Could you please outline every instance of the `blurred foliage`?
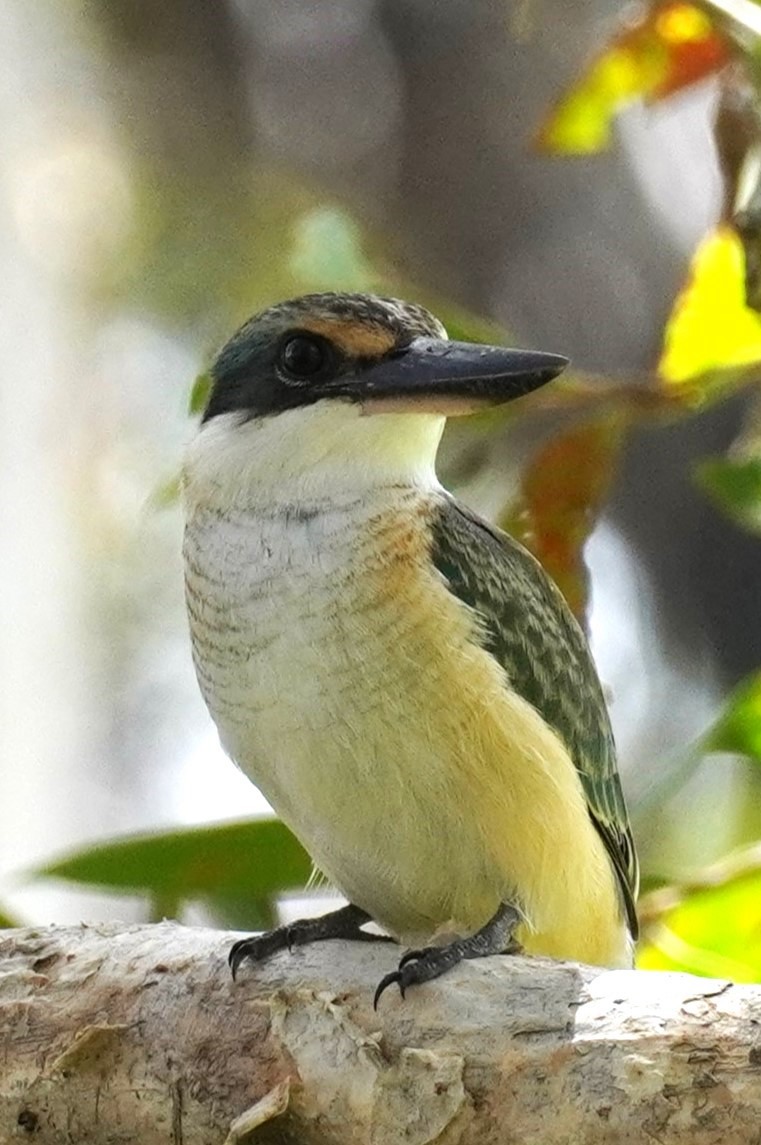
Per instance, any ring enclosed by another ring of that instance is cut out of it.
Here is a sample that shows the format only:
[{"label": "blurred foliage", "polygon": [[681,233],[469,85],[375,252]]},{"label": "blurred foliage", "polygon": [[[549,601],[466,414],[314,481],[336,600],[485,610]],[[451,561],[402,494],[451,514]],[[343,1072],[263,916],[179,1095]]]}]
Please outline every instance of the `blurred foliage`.
[{"label": "blurred foliage", "polygon": [[345,212],[336,207],[323,206],[302,215],[295,226],[289,264],[294,276],[305,283],[327,281],[331,283],[331,288],[352,291],[368,290],[379,284],[379,276],[369,260],[365,257],[363,239],[358,226]]},{"label": "blurred foliage", "polygon": [[660,100],[704,79],[724,66],[732,56],[732,43],[699,5],[676,0],[650,4],[640,16],[631,18],[629,8],[621,28],[587,66],[583,74],[561,98],[538,131],[537,141],[541,149],[560,154],[584,154],[598,151],[610,144],[612,122],[616,114],[632,100],[641,99],[650,102]]},{"label": "blurred foliage", "polygon": [[761,763],[761,671],[741,683],[732,693],[723,711],[706,736],[705,743],[707,750],[715,752],[728,752],[742,755],[755,762]]},{"label": "blurred foliage", "polygon": [[[642,896],[639,906],[643,934],[638,951],[638,965],[646,969],[677,969],[714,977],[729,977],[739,981],[761,981],[761,845],[760,841],[730,855],[701,872],[691,875],[683,881],[662,886]],[[709,753],[728,753],[740,756],[755,764],[761,763],[761,671],[744,680],[732,693],[720,714],[692,753],[694,765]]]},{"label": "blurred foliage", "polygon": [[747,459],[713,458],[704,460],[696,470],[696,478],[705,491],[710,495],[714,502],[740,525],[752,532],[761,533],[761,457],[751,457]]},{"label": "blurred foliage", "polygon": [[0,928],[9,928],[22,925],[8,913],[1,908],[0,909]]},{"label": "blurred foliage", "polygon": [[277,895],[284,890],[303,887],[310,877],[311,863],[304,849],[281,822],[270,818],[242,822],[174,830],[117,840],[93,846],[42,866],[32,873],[37,877],[63,879],[72,882],[147,896],[153,902],[153,917],[179,917],[184,903],[201,900],[229,925],[264,928],[272,924]]},{"label": "blurred foliage", "polygon": [[204,371],[197,376],[192,385],[188,403],[188,411],[191,416],[201,416],[204,410],[211,393],[212,385],[212,378],[209,371]]},{"label": "blurred foliage", "polygon": [[746,982],[761,982],[761,843],[731,855],[682,884],[672,885],[650,893],[639,900],[643,935],[638,954],[638,964],[642,969],[683,970],[697,974]]},{"label": "blurred foliage", "polygon": [[556,581],[578,619],[584,621],[588,594],[588,572],[583,556],[584,546],[596,523],[613,480],[623,438],[623,423],[619,412],[603,414],[593,421],[580,424],[558,434],[539,450],[523,473],[518,497],[500,523],[528,547]]},{"label": "blurred foliage", "polygon": [[[517,497],[503,515],[503,523],[524,539],[558,582],[578,617],[585,617],[588,579],[582,549],[602,511],[632,428],[687,418],[707,402],[722,402],[743,387],[758,386],[761,357],[761,319],[753,307],[754,268],[759,262],[757,213],[759,166],[758,30],[734,12],[731,0],[650,2],[635,19],[628,16],[540,125],[537,137],[542,149],[561,155],[593,153],[609,143],[614,116],[633,100],[660,101],[710,76],[720,80],[725,97],[716,129],[725,186],[723,220],[700,246],[664,331],[662,353],[647,377],[615,382],[572,373],[509,415],[529,420],[536,410],[553,412],[561,425],[524,468]],[[498,326],[398,273],[387,240],[364,229],[343,206],[276,165],[251,162],[237,117],[246,99],[239,75],[225,76],[223,122],[230,125],[220,153],[208,159],[194,137],[197,90],[212,73],[196,67],[172,76],[194,145],[178,157],[175,136],[161,138],[152,117],[150,86],[144,95],[155,140],[139,137],[140,115],[122,117],[130,127],[120,145],[130,154],[131,205],[121,258],[94,272],[88,286],[104,306],[127,303],[199,331],[210,352],[216,340],[254,309],[280,297],[324,289],[370,289],[420,300],[441,316],[453,338],[500,342],[506,336]],[[43,865],[33,875],[145,896],[155,917],[181,914],[186,903],[202,900],[225,923],[249,928],[270,926],[279,894],[307,883],[311,862],[281,822],[259,821],[175,830],[101,844]],[[674,883],[646,872],[646,885],[661,884],[642,898],[643,936],[639,964],[761,981],[761,841],[698,874]],[[736,522],[757,532],[761,524],[761,447],[751,434],[730,457],[705,460],[695,477],[708,496]],[[754,675],[737,688],[678,776],[683,784],[710,753],[732,753],[754,764],[761,760],[761,675]],[[127,54],[136,48],[130,37],[115,38],[110,23],[124,6],[95,4],[108,52]],[[201,414],[210,384],[206,371],[195,380],[189,404],[193,415]],[[155,497],[156,504],[175,500],[178,483],[172,478]],[[498,423],[490,415],[478,421],[485,432]]]},{"label": "blurred foliage", "polygon": [[682,386],[698,400],[706,396],[714,381],[720,388],[726,384],[726,377],[712,378],[715,372],[755,363],[761,360],[761,316],[747,305],[745,283],[745,257],[741,241],[735,231],[728,226],[722,226],[702,242],[692,261],[687,283],[677,298],[665,331],[664,346],[659,365],[659,372],[664,381],[674,386]]}]

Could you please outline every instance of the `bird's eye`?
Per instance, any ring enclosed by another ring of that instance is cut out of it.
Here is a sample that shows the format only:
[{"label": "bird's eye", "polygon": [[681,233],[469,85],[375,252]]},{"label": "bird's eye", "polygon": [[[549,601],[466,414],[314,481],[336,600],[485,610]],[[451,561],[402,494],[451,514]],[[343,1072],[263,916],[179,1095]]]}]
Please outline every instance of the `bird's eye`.
[{"label": "bird's eye", "polygon": [[304,379],[317,375],[324,367],[328,360],[328,353],[324,340],[300,334],[290,337],[283,345],[280,352],[280,364],[293,378]]}]

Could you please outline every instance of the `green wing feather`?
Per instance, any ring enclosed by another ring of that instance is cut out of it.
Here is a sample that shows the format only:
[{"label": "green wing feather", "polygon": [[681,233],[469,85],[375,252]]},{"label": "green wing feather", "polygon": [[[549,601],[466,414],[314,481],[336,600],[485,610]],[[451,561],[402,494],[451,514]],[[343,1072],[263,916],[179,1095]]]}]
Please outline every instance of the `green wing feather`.
[{"label": "green wing feather", "polygon": [[561,594],[536,560],[517,541],[491,526],[449,497],[443,497],[432,523],[432,559],[454,595],[477,611],[484,626],[484,645],[501,665],[513,686],[540,713],[565,744],[579,772],[590,815],[606,847],[618,879],[622,901],[632,935],[637,938],[635,902],[638,886],[638,865],[617,768],[615,745],[601,685],[584,635]]}]

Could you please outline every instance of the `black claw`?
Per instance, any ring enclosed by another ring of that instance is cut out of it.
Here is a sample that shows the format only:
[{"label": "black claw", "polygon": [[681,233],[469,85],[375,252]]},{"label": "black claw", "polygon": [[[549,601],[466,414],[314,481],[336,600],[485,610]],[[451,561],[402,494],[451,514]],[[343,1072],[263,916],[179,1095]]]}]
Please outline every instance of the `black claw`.
[{"label": "black claw", "polygon": [[240,940],[231,947],[228,957],[228,963],[231,969],[233,981],[236,980],[238,970],[242,962],[247,955],[246,947],[250,940]]},{"label": "black claw", "polygon": [[234,983],[236,981],[238,966],[239,968],[239,961],[237,957],[235,957],[235,948],[233,947],[230,951],[228,957],[228,963],[230,967],[233,981]]},{"label": "black claw", "polygon": [[373,1002],[373,1009],[377,1010],[379,999],[388,987],[398,983],[402,1000],[405,996],[405,988],[402,976],[399,970],[387,974],[383,977],[375,991]]},{"label": "black claw", "polygon": [[249,959],[255,962],[261,961],[285,947],[286,943],[283,928],[265,934],[236,941],[231,948],[227,959],[232,972],[233,981],[236,979],[238,969],[244,960]]}]

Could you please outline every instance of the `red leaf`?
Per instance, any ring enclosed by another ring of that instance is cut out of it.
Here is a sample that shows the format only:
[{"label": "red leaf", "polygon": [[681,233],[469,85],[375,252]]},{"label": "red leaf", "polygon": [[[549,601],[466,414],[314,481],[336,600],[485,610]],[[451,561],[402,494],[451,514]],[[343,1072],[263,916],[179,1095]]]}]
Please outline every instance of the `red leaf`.
[{"label": "red leaf", "polygon": [[623,437],[623,427],[620,419],[608,416],[570,429],[551,439],[535,456],[523,476],[518,501],[509,514],[508,529],[529,548],[556,582],[577,618],[582,620],[585,614],[588,591],[588,573],[583,555],[583,548],[595,525],[612,483]]}]

